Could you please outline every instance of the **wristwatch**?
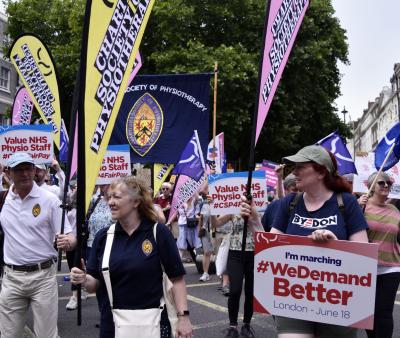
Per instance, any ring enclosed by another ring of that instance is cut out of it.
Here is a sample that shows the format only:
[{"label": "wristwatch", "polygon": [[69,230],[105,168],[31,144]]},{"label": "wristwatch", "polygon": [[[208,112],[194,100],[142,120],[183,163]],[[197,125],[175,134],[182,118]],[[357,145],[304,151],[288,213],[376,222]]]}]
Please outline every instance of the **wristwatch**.
[{"label": "wristwatch", "polygon": [[191,313],[187,310],[183,310],[185,311],[178,311],[177,314],[178,317],[189,316],[190,314]]}]

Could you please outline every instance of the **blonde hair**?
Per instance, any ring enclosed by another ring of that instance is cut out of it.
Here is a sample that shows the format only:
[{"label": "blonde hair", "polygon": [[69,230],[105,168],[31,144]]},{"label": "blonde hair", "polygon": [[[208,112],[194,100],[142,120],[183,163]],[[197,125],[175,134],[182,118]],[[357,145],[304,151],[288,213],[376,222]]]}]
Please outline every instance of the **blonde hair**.
[{"label": "blonde hair", "polygon": [[133,176],[125,176],[117,179],[110,184],[110,189],[113,189],[122,184],[126,186],[131,196],[135,199],[140,201],[138,208],[138,212],[141,218],[146,218],[154,222],[157,221],[157,214],[154,207],[151,193],[150,188],[146,185],[144,181]]}]

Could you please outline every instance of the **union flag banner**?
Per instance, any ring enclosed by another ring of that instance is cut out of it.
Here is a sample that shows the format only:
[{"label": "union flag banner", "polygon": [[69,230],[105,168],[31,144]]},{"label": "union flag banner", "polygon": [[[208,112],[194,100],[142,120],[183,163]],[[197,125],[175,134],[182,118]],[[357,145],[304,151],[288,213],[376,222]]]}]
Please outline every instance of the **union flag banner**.
[{"label": "union flag banner", "polygon": [[58,149],[60,145],[60,135],[61,115],[59,94],[56,70],[54,64],[52,57],[49,51],[38,37],[30,34],[24,34],[15,40],[11,48],[9,57],[23,83],[42,119],[46,123],[52,126],[54,142]]},{"label": "union flag banner", "polygon": [[262,65],[260,87],[258,101],[258,109],[255,141],[256,143],[261,132],[265,119],[267,115],[273,98],[281,77],[299,29],[306,11],[309,5],[309,0],[269,0],[269,10],[267,10],[267,21],[265,25],[263,58]]},{"label": "union flag banner", "polygon": [[[88,0],[86,10],[83,50],[86,50],[86,55],[81,61],[84,80],[81,84],[84,97],[80,99],[79,112],[83,117],[83,123],[79,125],[84,128],[84,136],[78,140],[79,147],[84,147],[85,157],[85,210],[87,210],[100,167],[105,154],[114,125],[131,73],[142,37],[155,0],[118,0],[114,1]],[[78,178],[80,170],[78,161]]]},{"label": "union flag banner", "polygon": [[164,163],[173,164],[177,163],[182,152],[193,135],[194,130],[197,130],[203,153],[205,153],[208,142],[209,119],[210,83],[211,74],[169,74],[136,76],[130,86],[128,87],[121,106],[109,144],[131,144],[131,163]]}]

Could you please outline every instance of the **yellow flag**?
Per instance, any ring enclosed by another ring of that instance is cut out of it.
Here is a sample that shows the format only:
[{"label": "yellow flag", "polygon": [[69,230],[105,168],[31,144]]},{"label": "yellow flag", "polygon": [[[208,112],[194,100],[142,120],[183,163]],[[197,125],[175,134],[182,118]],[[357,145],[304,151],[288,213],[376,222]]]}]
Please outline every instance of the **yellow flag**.
[{"label": "yellow flag", "polygon": [[162,185],[171,171],[173,167],[173,164],[163,164],[155,163],[154,166],[153,177],[154,197],[156,196]]},{"label": "yellow flag", "polygon": [[87,210],[100,166],[102,162],[124,94],[134,63],[137,52],[155,0],[117,0],[113,1],[101,0],[91,0],[89,15],[85,16],[88,21],[88,28],[86,45],[87,49],[84,71],[85,76],[84,91],[84,99],[85,151],[85,168],[86,196],[85,210]]},{"label": "yellow flag", "polygon": [[16,39],[11,48],[10,59],[17,71],[35,106],[44,122],[51,125],[54,133],[53,137],[55,145],[59,148],[60,144],[60,137],[61,115],[59,93],[56,72],[52,57],[47,49],[42,42],[35,36],[29,34],[25,34]]}]

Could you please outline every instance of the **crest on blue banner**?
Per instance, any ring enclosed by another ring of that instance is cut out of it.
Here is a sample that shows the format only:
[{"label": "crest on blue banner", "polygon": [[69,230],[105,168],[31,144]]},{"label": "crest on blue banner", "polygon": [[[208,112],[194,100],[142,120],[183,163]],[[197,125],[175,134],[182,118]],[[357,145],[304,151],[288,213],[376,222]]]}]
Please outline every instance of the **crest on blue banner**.
[{"label": "crest on blue banner", "polygon": [[138,99],[134,105],[128,116],[126,124],[126,136],[133,150],[142,157],[146,155],[149,150],[155,145],[162,131],[163,125],[163,113],[161,108],[155,99],[150,94],[146,93]]},{"label": "crest on blue banner", "polygon": [[357,174],[357,170],[355,166],[354,162],[349,152],[343,139],[337,132],[333,132],[327,136],[316,143],[317,144],[322,146],[326,149],[330,151],[335,157],[337,161],[338,167],[338,173],[341,175],[352,173]]},{"label": "crest on blue banner", "polygon": [[197,181],[204,175],[205,169],[205,165],[202,151],[198,137],[196,129],[191,139],[184,149],[181,155],[179,162],[175,166],[172,172],[172,174],[178,175],[182,174],[187,176]]},{"label": "crest on blue banner", "polygon": [[400,122],[398,122],[387,132],[384,138],[380,141],[375,150],[375,166],[378,171],[382,165],[390,149],[394,145],[393,150],[386,162],[383,168],[383,171],[389,170],[392,167],[399,162],[400,156]]},{"label": "crest on blue banner", "polygon": [[61,119],[60,137],[60,141],[59,158],[60,162],[67,163],[68,159],[68,145],[69,141],[68,137],[68,133],[63,119]]},{"label": "crest on blue banner", "polygon": [[193,130],[197,130],[203,153],[207,151],[209,123],[210,74],[175,74],[171,75],[150,75],[136,76],[126,92],[116,120],[109,144],[112,145],[129,143],[131,147],[131,163],[166,163],[170,164],[177,163],[180,155],[192,136]]}]

